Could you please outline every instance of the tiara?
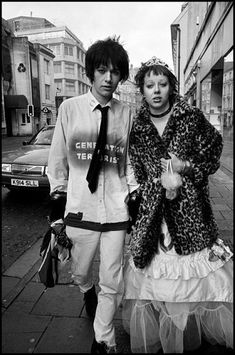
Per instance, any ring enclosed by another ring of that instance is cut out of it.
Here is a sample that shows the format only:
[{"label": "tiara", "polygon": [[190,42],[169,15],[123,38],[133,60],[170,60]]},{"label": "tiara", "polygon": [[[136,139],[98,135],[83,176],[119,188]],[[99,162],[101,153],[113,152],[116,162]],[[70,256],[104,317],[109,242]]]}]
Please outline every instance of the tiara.
[{"label": "tiara", "polygon": [[154,56],[154,57],[151,58],[151,59],[144,63],[140,63],[142,64],[142,67],[146,67],[146,66],[148,67],[156,65],[160,65],[165,67],[170,71],[173,73],[173,70],[169,67],[167,63],[166,63],[160,59]]}]

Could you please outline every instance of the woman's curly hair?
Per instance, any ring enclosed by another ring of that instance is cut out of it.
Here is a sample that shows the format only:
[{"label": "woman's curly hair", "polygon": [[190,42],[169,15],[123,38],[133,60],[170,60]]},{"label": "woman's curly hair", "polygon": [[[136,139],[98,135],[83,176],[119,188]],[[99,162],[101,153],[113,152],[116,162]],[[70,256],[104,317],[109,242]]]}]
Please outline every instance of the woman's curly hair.
[{"label": "woman's curly hair", "polygon": [[154,73],[153,74],[157,75],[161,74],[167,76],[169,81],[171,92],[169,97],[170,105],[173,105],[178,94],[178,82],[175,76],[167,66],[152,64],[154,65],[145,65],[145,63],[142,64],[142,65],[135,76],[135,80],[137,88],[139,88],[140,91],[143,96],[144,81],[146,74],[148,77],[152,71]]}]

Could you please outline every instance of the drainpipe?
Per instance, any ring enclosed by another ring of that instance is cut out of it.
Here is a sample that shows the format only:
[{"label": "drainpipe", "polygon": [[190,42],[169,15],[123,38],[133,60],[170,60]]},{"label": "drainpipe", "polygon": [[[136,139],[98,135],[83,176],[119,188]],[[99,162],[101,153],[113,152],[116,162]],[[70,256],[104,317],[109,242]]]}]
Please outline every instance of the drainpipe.
[{"label": "drainpipe", "polygon": [[181,56],[180,55],[181,35],[180,25],[178,24],[177,23],[178,43],[178,54],[177,58],[178,66],[178,92],[180,95],[180,60]]}]

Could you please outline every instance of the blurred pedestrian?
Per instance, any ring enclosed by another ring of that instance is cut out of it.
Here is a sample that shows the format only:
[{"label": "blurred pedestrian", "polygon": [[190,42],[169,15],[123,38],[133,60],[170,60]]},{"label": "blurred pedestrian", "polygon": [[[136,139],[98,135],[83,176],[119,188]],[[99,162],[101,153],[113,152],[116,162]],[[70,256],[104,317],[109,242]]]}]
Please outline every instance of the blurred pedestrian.
[{"label": "blurred pedestrian", "polygon": [[[86,94],[65,100],[59,107],[59,112],[49,156],[48,171],[52,197],[66,193],[67,197],[64,216],[59,222],[66,224],[66,233],[73,243],[71,251],[73,280],[79,287],[84,296],[86,312],[94,321],[94,329],[95,337],[90,353],[104,354],[116,349],[115,331],[113,323],[113,318],[123,297],[123,250],[126,232],[129,224],[129,215],[127,205],[125,201],[131,188],[131,176],[128,172],[128,141],[131,125],[131,112],[128,106],[112,97],[119,83],[125,81],[129,75],[129,60],[127,52],[119,42],[119,38],[115,37],[97,41],[86,52],[85,64],[86,74],[92,85],[90,91]],[[100,245],[100,256],[98,305],[94,282],[92,278],[92,268],[98,245]]]},{"label": "blurred pedestrian", "polygon": [[139,208],[131,235],[130,248],[130,256],[127,261],[124,277],[125,283],[125,293],[123,305],[123,319],[125,327],[130,333],[132,353],[155,353],[162,348],[164,353],[181,353],[198,348],[201,343],[201,335],[210,343],[217,343],[233,348],[233,271],[232,252],[219,236],[209,197],[208,177],[219,168],[222,149],[222,136],[209,122],[198,108],[190,106],[177,92],[177,79],[167,64],[155,57],[141,66],[135,77],[136,83],[143,97],[143,104],[134,120],[130,136],[130,158],[139,187],[133,194],[139,199]]}]

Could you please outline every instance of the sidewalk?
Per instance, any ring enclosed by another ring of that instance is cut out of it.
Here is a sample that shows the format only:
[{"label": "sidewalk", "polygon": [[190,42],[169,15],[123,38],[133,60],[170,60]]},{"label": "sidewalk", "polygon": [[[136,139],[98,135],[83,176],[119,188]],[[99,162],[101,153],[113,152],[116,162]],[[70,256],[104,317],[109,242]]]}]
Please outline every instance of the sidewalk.
[{"label": "sidewalk", "polygon": [[[53,288],[46,289],[40,282],[37,272],[41,261],[39,251],[42,240],[38,240],[35,244],[20,257],[2,276],[2,353],[90,353],[91,344],[94,336],[92,323],[86,315],[82,295],[79,291],[77,286],[71,283],[70,276],[70,262],[60,271],[58,284]],[[233,244],[233,180],[220,169],[210,178],[210,194],[214,212],[221,233],[221,237]],[[125,332],[122,326],[121,313],[121,308],[115,316],[115,321],[118,350],[122,353],[130,353],[129,336]],[[97,254],[94,265],[95,284],[98,292],[98,272],[99,256]],[[220,349],[216,351],[212,354],[223,354]]]}]

